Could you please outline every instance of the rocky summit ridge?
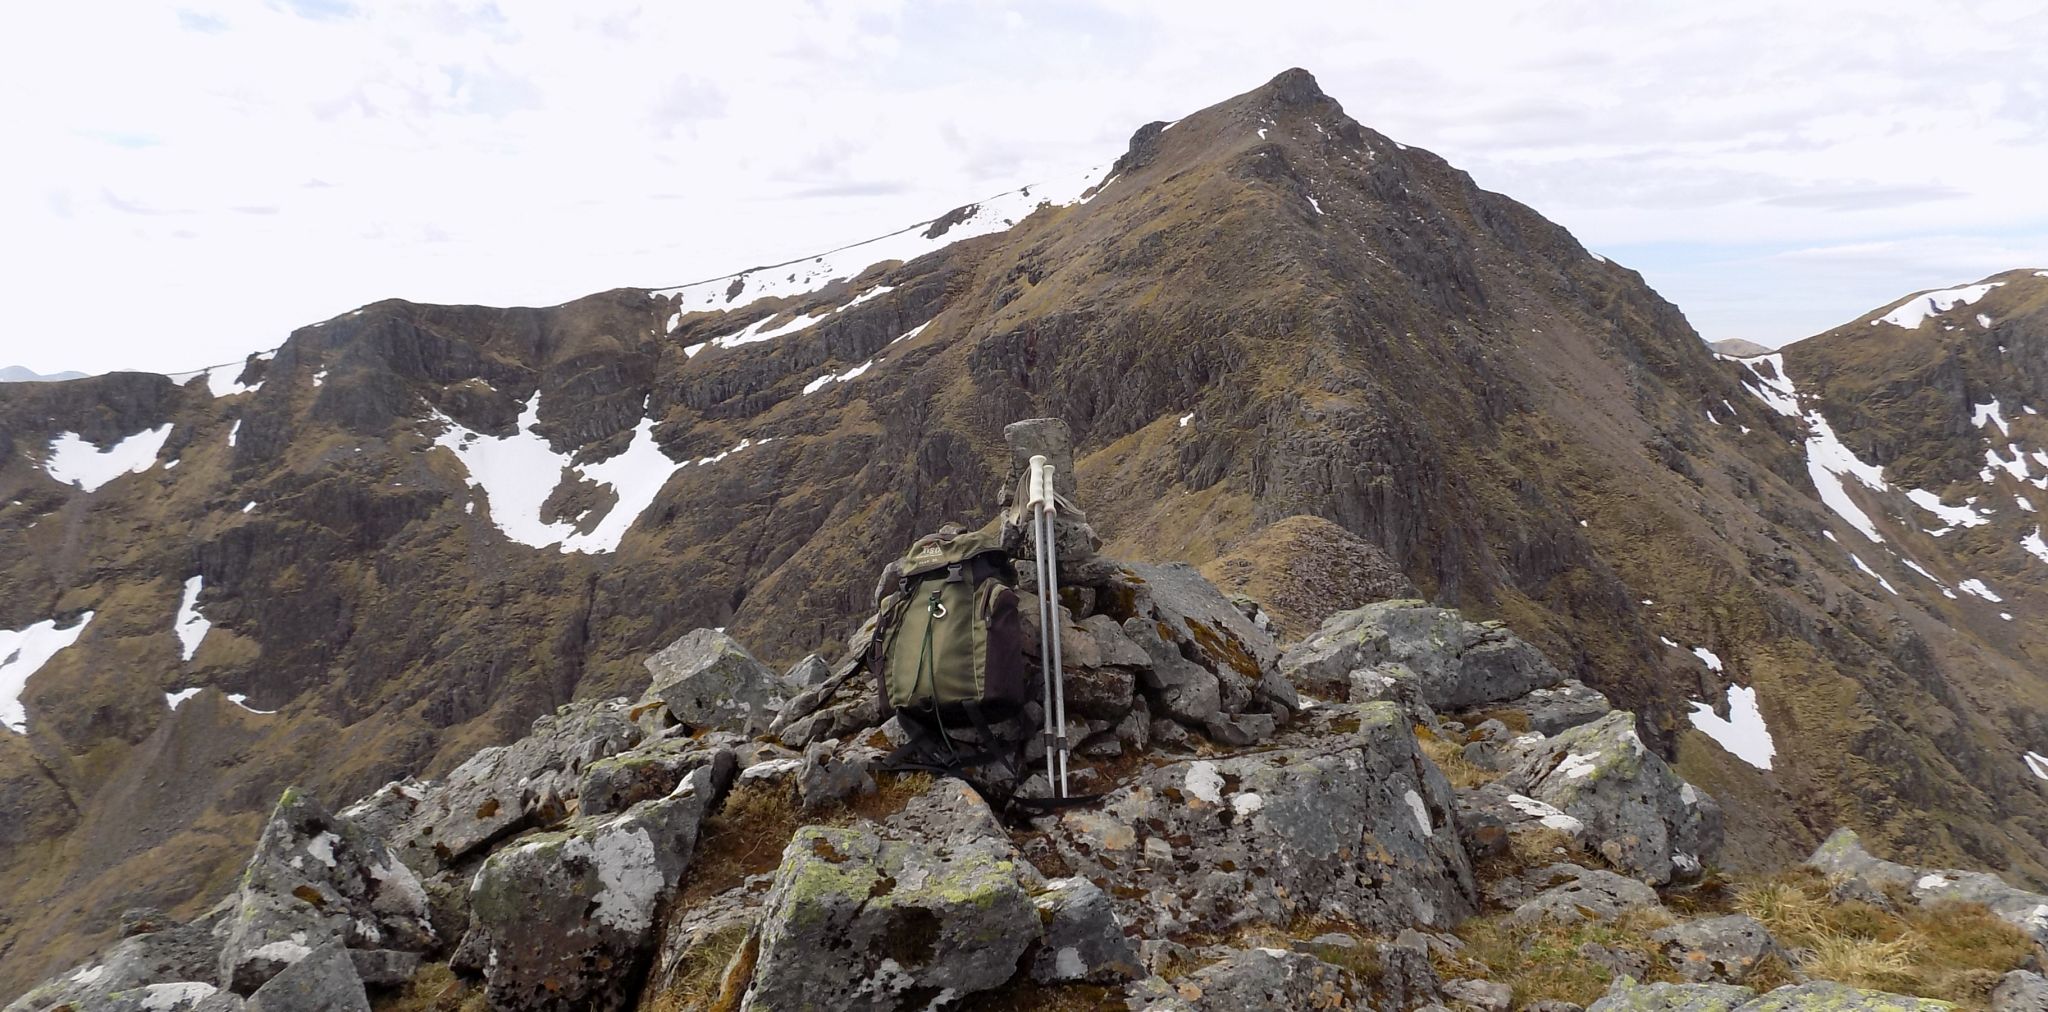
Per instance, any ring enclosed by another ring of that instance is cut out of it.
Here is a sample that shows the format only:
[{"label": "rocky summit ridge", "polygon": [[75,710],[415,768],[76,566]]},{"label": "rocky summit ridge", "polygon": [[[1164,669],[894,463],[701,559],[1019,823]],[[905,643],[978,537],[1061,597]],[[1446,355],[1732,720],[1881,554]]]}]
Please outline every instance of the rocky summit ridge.
[{"label": "rocky summit ridge", "polygon": [[[2048,885],[2048,637],[2036,516],[2048,453],[2048,277],[2029,269],[1909,297],[1776,353],[1716,355],[1639,276],[1435,156],[1360,125],[1299,70],[1135,135],[1111,165],[951,211],[881,240],[679,289],[619,289],[546,309],[377,303],[295,331],[275,350],[181,377],[128,373],[0,386],[0,835],[0,995],[19,992],[120,939],[122,910],[148,905],[190,925],[239,884],[287,786],[333,810],[409,776],[444,785],[472,763],[524,763],[536,722],[647,688],[646,660],[694,629],[723,629],[767,663],[808,674],[751,704],[823,742],[866,716],[842,690],[845,634],[867,614],[877,564],[944,521],[982,519],[1006,502],[1009,421],[1065,418],[1090,516],[1111,558],[1190,565],[1227,595],[1248,597],[1290,646],[1335,614],[1388,598],[1423,598],[1492,628],[1467,646],[1486,657],[1510,634],[1564,676],[1530,726],[1555,739],[1583,707],[1626,710],[1645,750],[1724,809],[1719,868],[1739,876],[1798,866],[1840,825],[1902,864],[1990,872],[2021,888]],[[384,847],[472,860],[586,796],[554,777],[518,806],[447,808],[430,843],[371,828]],[[1219,746],[1304,722],[1272,708],[1263,657],[1215,726],[1148,709],[1149,727]],[[1128,713],[1106,712],[1098,746],[1157,751]],[[1305,673],[1311,699],[1358,691],[1345,667]],[[1659,877],[1658,844],[1608,857]],[[1106,688],[1138,679],[1136,656],[1120,646]],[[1932,929],[1897,900],[1888,931]],[[1468,745],[1423,739],[1447,771]],[[1158,670],[1191,672],[1123,632]],[[1479,685],[1541,669],[1509,666],[1472,674]],[[1665,825],[1674,876],[1688,829]],[[1460,781],[1497,773],[1482,746]],[[622,805],[667,798],[617,786]]]},{"label": "rocky summit ridge", "polygon": [[[652,680],[641,696],[568,703],[510,745],[484,749],[440,780],[397,780],[336,812],[295,788],[279,798],[235,890],[187,924],[150,909],[125,913],[122,941],[7,1005],[7,1012],[131,1010],[1079,1008],[1169,1010],[1265,1008],[1540,1008],[1645,1009],[1942,1009],[1954,1004],[1856,987],[1807,972],[1838,966],[1720,898],[1710,866],[1721,846],[1724,812],[1644,745],[1635,721],[1509,632],[1415,600],[1394,599],[1339,613],[1285,653],[1255,617],[1184,566],[1103,568],[1061,607],[1084,761],[1080,781],[1101,800],[1047,815],[1003,817],[969,784],[887,766],[903,728],[881,718],[867,681],[771,670],[723,632],[698,629],[646,660]],[[2048,981],[2018,966],[2048,942],[2048,899],[1980,873],[1912,869],[1874,857],[1845,829],[1818,848],[1808,865],[1833,908],[1898,919],[1902,908],[1974,911],[1972,926],[1998,941],[1968,997],[2003,1010],[2048,993]],[[1516,974],[1497,982],[1474,924],[1489,923],[1544,939],[1599,933],[1565,958],[1600,971],[1603,989]]]}]

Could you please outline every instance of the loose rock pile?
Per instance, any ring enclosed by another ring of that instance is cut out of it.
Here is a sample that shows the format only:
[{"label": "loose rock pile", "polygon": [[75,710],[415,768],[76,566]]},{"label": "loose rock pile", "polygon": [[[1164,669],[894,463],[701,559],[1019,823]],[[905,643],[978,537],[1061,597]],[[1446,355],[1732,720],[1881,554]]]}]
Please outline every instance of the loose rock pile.
[{"label": "loose rock pile", "polygon": [[[718,630],[696,630],[649,660],[650,686],[641,699],[578,701],[536,721],[527,738],[481,752],[438,782],[394,782],[336,814],[295,790],[280,799],[236,893],[192,924],[134,911],[132,937],[8,1006],[6,1011],[367,1009],[433,962],[479,983],[492,1009],[631,1009],[663,996],[683,1007],[798,1009],[969,1008],[990,993],[1081,987],[1116,1008],[1159,1010],[1286,1008],[1511,1009],[1516,995],[1464,961],[1453,928],[1491,908],[1513,925],[1663,922],[1638,948],[1587,946],[1578,955],[1611,968],[1615,984],[1591,1009],[1937,1008],[1947,1006],[1813,981],[1759,993],[1749,985],[1800,962],[1763,925],[1739,914],[1681,919],[1664,908],[1658,889],[1697,878],[1719,843],[1719,809],[1642,743],[1633,720],[1500,627],[1415,601],[1383,602],[1338,615],[1284,654],[1266,631],[1186,566],[1098,566],[1061,596],[1070,707],[1100,802],[1007,826],[975,790],[958,780],[904,781],[882,767],[891,737],[857,668],[814,657],[779,675]],[[1974,900],[2048,941],[2048,900],[1977,873],[1911,869],[1874,858],[1841,833],[1812,858],[1846,899]],[[772,870],[687,896],[711,821],[737,793],[785,800],[790,820],[768,844],[781,854]],[[2048,982],[2018,971],[1999,984],[1998,1008],[2037,1008]],[[1424,745],[1448,744],[1488,782],[1455,788]],[[1557,859],[1483,877],[1475,870],[1531,850]],[[1232,941],[1278,934],[1293,940],[1280,948]],[[1520,1007],[1565,1012],[1570,1003],[1533,1001]]]}]

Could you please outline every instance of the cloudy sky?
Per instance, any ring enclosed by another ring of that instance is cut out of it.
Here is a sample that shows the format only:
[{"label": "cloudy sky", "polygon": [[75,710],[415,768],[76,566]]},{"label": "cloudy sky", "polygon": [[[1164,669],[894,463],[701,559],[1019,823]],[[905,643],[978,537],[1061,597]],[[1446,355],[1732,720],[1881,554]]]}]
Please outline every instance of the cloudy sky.
[{"label": "cloudy sky", "polygon": [[35,5],[12,12],[0,49],[0,106],[9,139],[0,166],[0,270],[9,309],[0,360],[40,370],[190,369],[277,345],[292,328],[380,299],[546,305],[608,287],[685,283],[870,237],[1000,190],[1113,159],[1134,128],[1250,89],[1288,66],[1308,67],[1355,118],[1405,143],[1429,148],[1570,228],[1590,247],[1639,270],[1707,336],[1782,344],[1912,292],[2048,262],[2048,38],[2037,3],[1837,2],[1656,5],[1626,2],[1253,4],[1200,0],[1004,3],[869,0],[633,3],[620,0],[113,0]]}]

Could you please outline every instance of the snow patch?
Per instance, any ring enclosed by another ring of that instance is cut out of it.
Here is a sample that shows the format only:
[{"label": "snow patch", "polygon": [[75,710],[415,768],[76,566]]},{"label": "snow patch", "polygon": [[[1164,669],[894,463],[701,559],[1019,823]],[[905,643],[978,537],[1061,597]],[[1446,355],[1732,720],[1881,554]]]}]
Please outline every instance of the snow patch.
[{"label": "snow patch", "polygon": [[1179,417],[1177,423],[1177,427],[1187,427],[1191,422],[1195,413],[1191,411]]},{"label": "snow patch", "polygon": [[889,260],[908,261],[963,240],[1006,231],[1041,206],[1063,206],[1090,201],[1109,185],[1106,166],[1097,166],[1044,183],[1024,186],[957,209],[961,217],[938,235],[931,235],[939,219],[926,220],[881,237],[845,246],[818,255],[752,269],[678,287],[649,291],[651,297],[674,298],[679,311],[693,312],[719,306],[741,306],[763,298],[792,296],[817,291],[833,282],[856,277],[871,266]]},{"label": "snow patch", "polygon": [[[651,504],[671,475],[690,463],[671,460],[654,439],[654,419],[643,416],[624,452],[595,464],[573,464],[573,453],[558,453],[535,431],[541,399],[537,391],[527,402],[511,436],[493,437],[470,430],[437,411],[431,418],[447,427],[433,442],[454,452],[467,471],[469,487],[481,489],[490,505],[491,521],[510,539],[537,549],[559,544],[561,552],[606,553],[616,551],[626,531]],[[574,522],[542,522],[539,510],[562,480],[566,470],[578,479],[611,486],[617,500],[591,532],[579,533]]]},{"label": "snow patch", "polygon": [[165,693],[166,701],[170,709],[174,711],[184,702],[192,698],[204,690],[204,687],[193,687]]},{"label": "snow patch", "polygon": [[1703,647],[1694,647],[1691,652],[1697,656],[1711,671],[1718,673],[1724,671],[1724,665],[1720,658],[1713,652]]},{"label": "snow patch", "polygon": [[783,314],[773,314],[733,333],[714,338],[709,343],[715,347],[728,348],[768,341],[806,330],[855,306],[893,291],[893,286],[876,286],[835,307],[813,310],[774,327],[768,325]]},{"label": "snow patch", "polygon": [[2044,541],[2042,528],[2038,524],[2036,529],[2033,533],[2022,540],[2021,544],[2024,549],[2044,562],[2048,562],[2048,541]]},{"label": "snow patch", "polygon": [[2024,753],[2023,758],[2030,771],[2040,779],[2048,780],[2048,757],[2032,751]]},{"label": "snow patch", "polygon": [[183,594],[174,623],[173,630],[181,643],[181,659],[190,662],[210,629],[210,622],[201,615],[196,606],[196,602],[203,587],[203,576],[195,575],[185,582]]},{"label": "snow patch", "polygon": [[2003,416],[2001,403],[1995,400],[1993,402],[1973,405],[1972,426],[1979,429],[1988,422],[1996,425],[2002,435],[2009,435],[2008,425]]},{"label": "snow patch", "polygon": [[1959,590],[1993,603],[2002,603],[2003,598],[1993,591],[1980,579],[1974,578],[1960,581],[1957,586]]},{"label": "snow patch", "polygon": [[1867,575],[1871,576],[1883,589],[1895,595],[1899,594],[1887,580],[1864,563],[1857,555],[1851,552],[1850,557],[1855,567]]},{"label": "snow patch", "polygon": [[1989,282],[1981,284],[1923,293],[1913,296],[1887,313],[1871,321],[1872,325],[1887,323],[1906,329],[1917,329],[1929,317],[1945,313],[1958,306],[1972,304],[1979,300],[1993,288],[2001,286],[2004,282]]},{"label": "snow patch", "polygon": [[49,443],[45,471],[56,481],[72,484],[90,493],[122,474],[143,472],[151,467],[171,431],[172,424],[168,422],[157,428],[145,430],[123,438],[103,449],[71,432],[62,433]]},{"label": "snow patch", "polygon": [[927,321],[911,329],[888,342],[892,345],[900,342],[914,339],[926,329],[932,321]]},{"label": "snow patch", "polygon": [[1967,506],[1947,506],[1933,493],[1918,489],[1905,491],[1906,497],[1920,508],[1938,517],[1948,526],[1968,528],[1983,525],[1989,522],[1977,511]]},{"label": "snow patch", "polygon": [[1689,703],[1694,711],[1687,716],[1695,728],[1706,734],[1733,755],[1759,769],[1771,770],[1775,746],[1758,706],[1756,691],[1753,687],[1729,686],[1727,690],[1729,717],[1724,719],[1715,714],[1710,704],[1696,701]]},{"label": "snow patch", "polygon": [[260,715],[273,715],[279,711],[273,710],[262,710],[249,705],[245,694],[230,694],[226,697],[232,703],[248,712]]},{"label": "snow patch", "polygon": [[834,374],[829,373],[813,380],[802,389],[802,395],[808,395],[833,383],[849,381],[863,374],[876,363],[874,359],[870,359],[844,373]]},{"label": "snow patch", "polygon": [[1319,203],[1314,196],[1308,196],[1307,199],[1313,211],[1319,216],[1324,214],[1321,209]]},{"label": "snow patch", "polygon": [[1221,805],[1221,791],[1225,782],[1213,763],[1206,760],[1198,760],[1190,764],[1185,780],[1186,793],[1195,798],[1216,805]]},{"label": "snow patch", "polygon": [[1990,329],[1994,322],[1992,318],[1984,314],[1977,314],[1976,319],[1980,326],[1986,329]]},{"label": "snow patch", "polygon": [[1810,411],[1806,416],[1810,431],[1806,446],[1809,474],[1824,504],[1873,543],[1881,543],[1885,540],[1877,531],[1875,523],[1850,497],[1842,479],[1847,475],[1873,491],[1886,491],[1889,487],[1882,477],[1882,468],[1863,462],[1839,440],[1829,423],[1819,411]]},{"label": "snow patch", "polygon": [[0,723],[19,733],[26,734],[26,709],[20,698],[28,679],[56,654],[77,641],[95,613],[87,610],[71,627],[59,629],[54,619],[35,623],[19,630],[0,629]]}]

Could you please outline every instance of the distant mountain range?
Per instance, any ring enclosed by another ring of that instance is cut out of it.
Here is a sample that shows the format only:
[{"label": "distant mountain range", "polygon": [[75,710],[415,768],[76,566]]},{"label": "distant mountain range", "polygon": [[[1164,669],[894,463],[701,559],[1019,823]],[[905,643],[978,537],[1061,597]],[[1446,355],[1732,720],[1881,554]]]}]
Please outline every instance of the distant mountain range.
[{"label": "distant mountain range", "polygon": [[13,366],[0,367],[0,383],[11,382],[51,382],[86,378],[88,374],[75,371],[68,371],[52,374],[40,374],[22,366]]}]

